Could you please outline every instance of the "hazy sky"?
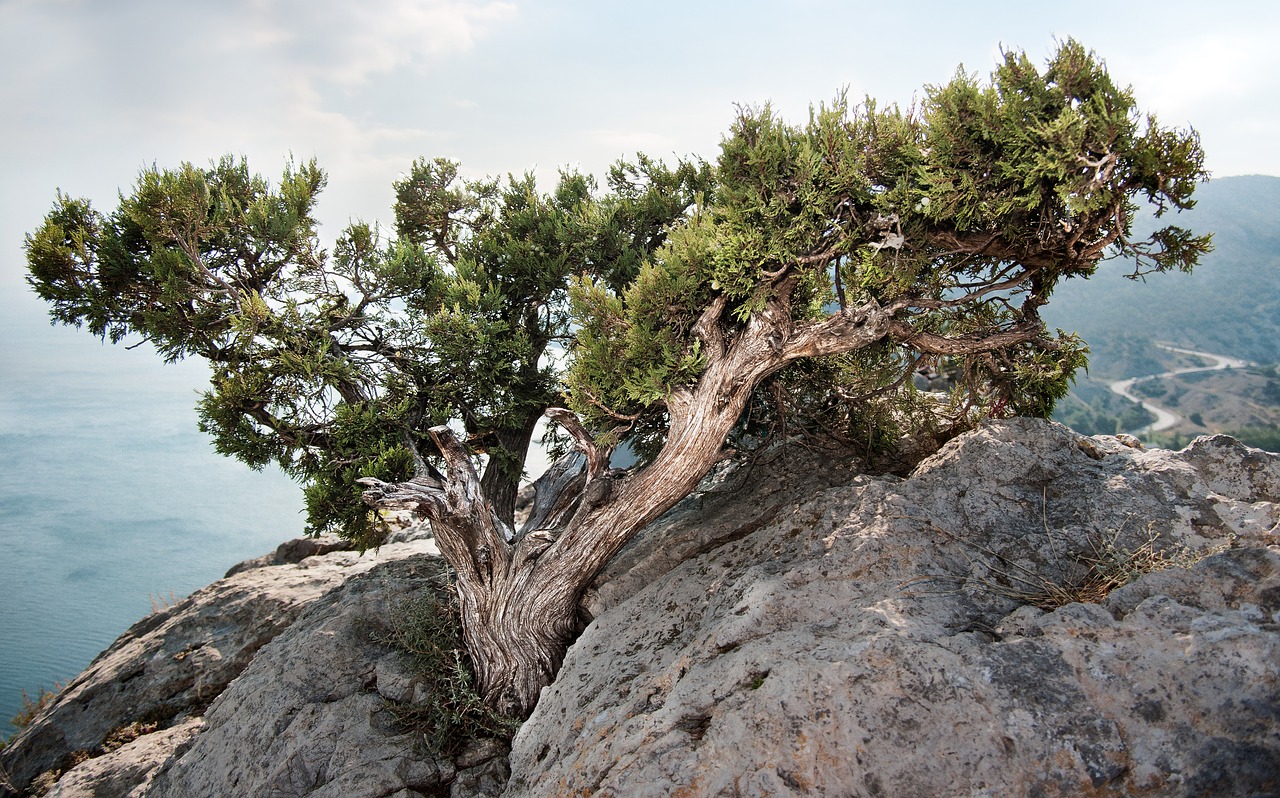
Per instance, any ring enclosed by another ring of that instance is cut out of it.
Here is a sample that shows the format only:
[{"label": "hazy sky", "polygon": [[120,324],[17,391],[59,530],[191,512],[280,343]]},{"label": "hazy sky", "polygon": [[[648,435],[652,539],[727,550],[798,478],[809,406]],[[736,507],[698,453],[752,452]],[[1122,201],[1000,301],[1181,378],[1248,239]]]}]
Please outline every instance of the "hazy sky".
[{"label": "hazy sky", "polygon": [[1256,173],[1280,175],[1280,157],[1273,144],[1280,126],[1280,4],[1269,2],[1136,2],[1084,3],[783,0],[772,2],[612,2],[449,0],[0,0],[0,292],[21,291],[21,236],[38,224],[57,190],[91,198],[105,211],[145,164],[205,163],[224,153],[248,156],[253,170],[277,177],[287,157],[318,158],[331,177],[319,213],[327,241],[351,218],[388,221],[393,182],[417,156],[455,158],[473,175],[534,170],[548,177],[563,163],[597,173],[617,157],[640,150],[659,156],[693,153],[712,158],[737,104],[771,101],[789,117],[802,120],[810,103],[829,99],[840,87],[887,102],[910,103],[925,84],[945,82],[958,66],[987,75],[1003,47],[1021,48],[1042,63],[1058,40],[1073,36],[1100,53],[1119,82],[1133,86],[1141,106],[1168,124],[1199,129],[1214,176]]}]

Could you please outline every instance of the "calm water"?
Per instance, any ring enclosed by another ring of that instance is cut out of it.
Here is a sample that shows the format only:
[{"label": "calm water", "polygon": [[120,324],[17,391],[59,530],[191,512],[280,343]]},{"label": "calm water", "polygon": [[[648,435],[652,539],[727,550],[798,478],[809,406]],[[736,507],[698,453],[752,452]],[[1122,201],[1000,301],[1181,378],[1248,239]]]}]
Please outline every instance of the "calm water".
[{"label": "calm water", "polygon": [[152,600],[180,597],[220,577],[233,563],[267,552],[283,540],[302,533],[301,491],[280,473],[258,473],[214,453],[206,437],[196,429],[195,402],[207,375],[197,362],[165,367],[150,350],[105,346],[83,331],[48,326],[41,303],[23,292],[8,289],[0,302],[0,737],[12,731],[7,722],[20,707],[23,688],[31,694],[75,675],[119,634],[152,609]]}]

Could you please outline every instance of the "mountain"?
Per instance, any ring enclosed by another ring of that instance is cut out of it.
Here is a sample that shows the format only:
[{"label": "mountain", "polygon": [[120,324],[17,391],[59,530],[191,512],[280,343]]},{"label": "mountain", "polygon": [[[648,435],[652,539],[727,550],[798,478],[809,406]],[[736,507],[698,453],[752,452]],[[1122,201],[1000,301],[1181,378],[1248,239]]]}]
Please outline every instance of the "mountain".
[{"label": "mountain", "polygon": [[1125,278],[1132,264],[1105,262],[1091,279],[1069,281],[1058,288],[1042,314],[1049,326],[1080,332],[1092,349],[1090,374],[1115,379],[1165,370],[1147,343],[1155,341],[1267,363],[1280,361],[1280,210],[1280,178],[1263,175],[1214,179],[1196,190],[1197,207],[1180,214],[1168,214],[1160,221],[1213,235],[1215,248],[1191,274],[1156,274],[1136,281]]}]

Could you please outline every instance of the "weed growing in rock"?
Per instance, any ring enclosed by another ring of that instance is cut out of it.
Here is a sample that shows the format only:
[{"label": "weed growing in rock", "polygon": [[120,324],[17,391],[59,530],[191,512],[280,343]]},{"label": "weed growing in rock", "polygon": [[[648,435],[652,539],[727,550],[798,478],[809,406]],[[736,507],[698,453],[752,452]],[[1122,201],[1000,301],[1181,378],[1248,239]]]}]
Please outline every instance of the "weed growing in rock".
[{"label": "weed growing in rock", "polygon": [[429,590],[402,601],[391,609],[388,630],[378,639],[406,654],[425,691],[425,699],[411,703],[390,702],[389,709],[399,723],[418,734],[429,750],[447,755],[455,753],[469,740],[479,738],[499,738],[508,741],[520,724],[516,721],[486,708],[478,691],[472,666],[463,641],[459,615],[454,601]]},{"label": "weed growing in rock", "polygon": [[157,614],[171,608],[181,600],[174,591],[170,591],[167,597],[148,594],[150,600],[151,610],[151,614]]},{"label": "weed growing in rock", "polygon": [[30,697],[25,689],[21,691],[22,708],[10,721],[11,725],[18,729],[24,728],[45,708],[55,699],[61,687],[55,684],[55,690],[40,689],[37,696],[34,700]]},{"label": "weed growing in rock", "polygon": [[1218,549],[1196,551],[1181,544],[1161,544],[1160,534],[1149,524],[1145,540],[1134,548],[1120,545],[1121,530],[1091,535],[1086,539],[1090,550],[1076,555],[1072,558],[1082,569],[1074,579],[1054,581],[997,555],[998,566],[994,572],[1003,579],[1003,583],[990,580],[983,582],[1001,595],[1049,612],[1071,603],[1100,603],[1113,591],[1128,584],[1145,575],[1172,568],[1188,568]]},{"label": "weed growing in rock", "polygon": [[[1172,568],[1186,568],[1223,549],[1226,545],[1202,550],[1194,550],[1181,543],[1164,541],[1153,523],[1148,525],[1144,540],[1134,547],[1122,544],[1124,525],[1114,530],[1090,532],[1085,539],[1087,550],[1058,554],[1044,571],[1022,563],[980,543],[962,538],[930,524],[940,534],[984,555],[992,578],[976,578],[976,582],[995,594],[1049,612],[1072,603],[1100,603],[1113,591],[1145,575]],[[1054,535],[1045,517],[1044,530],[1052,544]]]}]

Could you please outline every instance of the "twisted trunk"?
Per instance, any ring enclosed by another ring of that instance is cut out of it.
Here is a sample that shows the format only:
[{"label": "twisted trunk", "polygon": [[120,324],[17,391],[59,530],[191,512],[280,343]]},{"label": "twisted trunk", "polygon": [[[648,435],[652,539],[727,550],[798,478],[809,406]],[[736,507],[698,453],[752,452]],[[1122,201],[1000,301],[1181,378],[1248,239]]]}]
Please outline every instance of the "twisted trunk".
[{"label": "twisted trunk", "polygon": [[578,474],[557,474],[552,481],[559,488],[542,495],[527,525],[516,535],[483,493],[467,453],[444,426],[431,431],[448,464],[448,478],[444,485],[424,476],[395,486],[367,479],[367,501],[380,506],[411,506],[431,519],[440,550],[456,571],[464,634],[488,705],[511,716],[524,717],[532,711],[542,688],[551,683],[575,634],[580,596],[600,570],[637,532],[689,494],[722,456],[723,444],[761,381],[795,359],[857,350],[885,337],[893,325],[892,312],[872,302],[814,322],[794,322],[787,303],[791,286],[783,284],[765,308],[731,336],[720,326],[725,307],[723,298],[712,303],[694,329],[708,355],[707,367],[695,384],[674,390],[666,401],[671,424],[663,448],[647,468],[620,478],[608,471],[609,450],[601,449],[570,412],[553,408],[547,414],[574,437],[586,463]]}]

